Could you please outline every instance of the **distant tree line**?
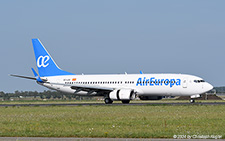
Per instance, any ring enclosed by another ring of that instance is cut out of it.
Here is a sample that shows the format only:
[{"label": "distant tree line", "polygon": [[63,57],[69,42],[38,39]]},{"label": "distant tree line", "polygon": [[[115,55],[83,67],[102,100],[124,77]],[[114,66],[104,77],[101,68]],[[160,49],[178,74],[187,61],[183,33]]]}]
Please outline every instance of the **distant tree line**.
[{"label": "distant tree line", "polygon": [[67,99],[71,100],[72,99],[80,100],[87,99],[91,99],[91,97],[87,97],[77,96],[73,94],[67,94],[56,91],[47,90],[46,92],[46,90],[42,92],[32,91],[16,91],[13,93],[5,93],[2,91],[0,91],[0,99],[6,100],[10,100],[12,98],[17,98],[21,99],[23,98],[32,97],[34,99],[63,99],[61,100]]},{"label": "distant tree line", "polygon": [[[66,99],[73,100],[71,99],[79,100],[88,99],[92,99],[92,97],[82,96],[77,96],[73,94],[67,94],[56,91],[49,90],[41,92],[33,91],[18,91],[18,90],[13,93],[5,93],[2,91],[0,91],[0,99],[6,100],[10,100],[12,98],[23,98],[32,97],[34,99],[56,99],[60,100],[60,99],[64,100]],[[216,93],[224,93],[225,95],[225,86],[223,87],[214,87],[214,88],[216,91]]]},{"label": "distant tree line", "polygon": [[214,87],[214,88],[216,91],[216,93],[225,93],[225,86],[221,87]]}]

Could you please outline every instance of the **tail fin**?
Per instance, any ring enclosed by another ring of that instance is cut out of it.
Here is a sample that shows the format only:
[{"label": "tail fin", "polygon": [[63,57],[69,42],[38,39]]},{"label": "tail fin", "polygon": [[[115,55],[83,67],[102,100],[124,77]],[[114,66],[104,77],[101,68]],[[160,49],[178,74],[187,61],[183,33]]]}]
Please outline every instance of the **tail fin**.
[{"label": "tail fin", "polygon": [[37,66],[40,78],[41,77],[53,76],[64,75],[74,75],[71,73],[67,72],[60,69],[54,61],[41,42],[40,41],[39,39],[32,39],[33,47],[35,55],[36,61]]}]

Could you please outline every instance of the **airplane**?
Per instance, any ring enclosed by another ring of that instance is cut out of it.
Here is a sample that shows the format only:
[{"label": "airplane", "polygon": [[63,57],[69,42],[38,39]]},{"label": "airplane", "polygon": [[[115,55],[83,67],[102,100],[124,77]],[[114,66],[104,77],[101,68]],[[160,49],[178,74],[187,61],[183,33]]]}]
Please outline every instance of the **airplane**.
[{"label": "airplane", "polygon": [[183,74],[144,74],[141,70],[139,74],[113,74],[91,75],[78,75],[65,71],[58,67],[58,66],[48,52],[39,39],[32,39],[32,42],[35,55],[38,72],[37,74],[33,68],[32,69],[34,77],[30,77],[18,75],[11,75],[11,76],[29,79],[35,80],[39,84],[50,89],[59,91],[65,93],[70,93],[75,95],[98,96],[103,96],[105,104],[111,104],[115,101],[122,101],[122,103],[127,104],[132,100],[138,97],[142,100],[159,100],[163,98],[163,96],[190,96],[190,102],[194,103],[196,98],[200,97],[204,93],[214,88],[213,86],[199,77],[193,75]]}]

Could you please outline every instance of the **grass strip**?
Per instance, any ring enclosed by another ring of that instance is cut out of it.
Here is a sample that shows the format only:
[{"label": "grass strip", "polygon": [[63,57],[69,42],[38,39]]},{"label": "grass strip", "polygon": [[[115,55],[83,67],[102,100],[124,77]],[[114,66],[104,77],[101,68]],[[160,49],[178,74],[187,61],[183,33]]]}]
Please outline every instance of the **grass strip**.
[{"label": "grass strip", "polygon": [[178,105],[174,106],[170,105],[149,105],[147,106],[78,106],[74,107],[66,106],[34,107],[0,107],[0,136],[16,137],[101,137],[124,138],[173,138],[173,135],[222,135],[222,138],[225,138],[225,105]]}]

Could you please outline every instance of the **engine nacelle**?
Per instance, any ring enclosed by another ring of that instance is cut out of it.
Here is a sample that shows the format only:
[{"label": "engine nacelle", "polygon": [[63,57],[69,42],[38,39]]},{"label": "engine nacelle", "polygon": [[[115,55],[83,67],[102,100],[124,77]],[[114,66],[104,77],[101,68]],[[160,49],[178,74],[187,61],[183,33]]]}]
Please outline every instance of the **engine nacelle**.
[{"label": "engine nacelle", "polygon": [[139,96],[140,100],[161,100],[162,98],[162,96]]},{"label": "engine nacelle", "polygon": [[111,92],[110,91],[109,98],[112,100],[131,100],[135,99],[136,95],[134,91],[135,90],[129,89],[118,89],[120,90],[115,90]]}]

